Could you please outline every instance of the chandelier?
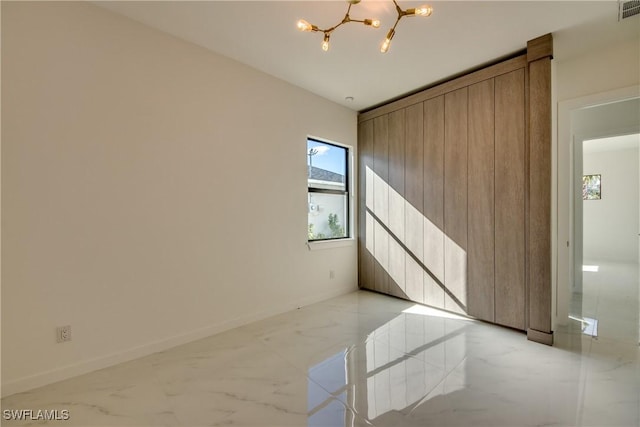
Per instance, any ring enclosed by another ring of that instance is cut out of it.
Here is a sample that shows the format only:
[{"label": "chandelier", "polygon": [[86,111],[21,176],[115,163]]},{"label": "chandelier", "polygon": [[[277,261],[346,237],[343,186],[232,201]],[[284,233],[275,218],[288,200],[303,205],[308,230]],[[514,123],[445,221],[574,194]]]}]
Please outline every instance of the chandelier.
[{"label": "chandelier", "polygon": [[[360,0],[346,0],[349,4],[346,12],[342,20],[334,26],[324,29],[322,29],[302,19],[297,22],[297,26],[300,31],[309,32],[320,32],[324,34],[322,45],[323,51],[329,51],[329,46],[330,38],[333,31],[342,25],[352,22],[360,23],[373,28],[380,28],[380,20],[376,19],[354,19],[350,17],[351,6],[360,2]],[[399,6],[396,0],[392,0],[395,6],[397,17],[393,26],[388,32],[380,47],[380,52],[385,53],[389,50],[392,38],[395,34],[395,29],[402,18],[413,16],[422,16],[427,17],[431,15],[433,11],[431,6],[425,5],[415,8],[411,8],[404,10]]]}]

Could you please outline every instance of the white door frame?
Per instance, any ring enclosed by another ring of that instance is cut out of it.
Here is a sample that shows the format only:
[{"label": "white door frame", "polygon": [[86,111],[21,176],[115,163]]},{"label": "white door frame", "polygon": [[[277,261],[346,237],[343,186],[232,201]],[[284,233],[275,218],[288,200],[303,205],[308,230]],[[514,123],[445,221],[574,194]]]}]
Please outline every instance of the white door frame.
[{"label": "white door frame", "polygon": [[640,84],[628,87],[622,88],[564,101],[558,103],[556,157],[556,167],[552,176],[552,182],[556,195],[552,218],[552,244],[555,254],[553,258],[555,276],[552,282],[553,309],[552,325],[566,324],[569,313],[570,290],[574,282],[574,197],[573,190],[574,160],[574,144],[581,141],[580,136],[574,135],[571,120],[571,112],[580,109],[638,98],[640,97]]}]

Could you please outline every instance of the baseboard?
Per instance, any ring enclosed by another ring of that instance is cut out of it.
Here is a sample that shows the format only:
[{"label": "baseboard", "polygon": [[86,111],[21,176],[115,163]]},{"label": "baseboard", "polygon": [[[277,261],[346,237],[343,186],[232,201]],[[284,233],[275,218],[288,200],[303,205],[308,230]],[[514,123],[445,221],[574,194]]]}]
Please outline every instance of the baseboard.
[{"label": "baseboard", "polygon": [[347,289],[339,289],[292,301],[271,309],[242,316],[182,334],[149,343],[122,351],[76,363],[4,383],[0,395],[4,397],[23,392],[77,376],[132,360],[217,334],[244,325],[308,305],[355,291],[357,286]]},{"label": "baseboard", "polygon": [[527,339],[532,341],[551,346],[553,345],[553,339],[554,337],[553,332],[548,333],[539,331],[529,328],[527,331]]}]

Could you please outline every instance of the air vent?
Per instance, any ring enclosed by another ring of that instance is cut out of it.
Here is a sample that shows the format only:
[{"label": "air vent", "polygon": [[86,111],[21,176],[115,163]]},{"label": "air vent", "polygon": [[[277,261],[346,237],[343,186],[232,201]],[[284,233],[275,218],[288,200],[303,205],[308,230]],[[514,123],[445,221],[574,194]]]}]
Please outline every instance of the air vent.
[{"label": "air vent", "polygon": [[619,15],[618,19],[619,21],[626,18],[636,15],[640,13],[640,0],[632,0],[628,1],[620,1],[619,6]]}]

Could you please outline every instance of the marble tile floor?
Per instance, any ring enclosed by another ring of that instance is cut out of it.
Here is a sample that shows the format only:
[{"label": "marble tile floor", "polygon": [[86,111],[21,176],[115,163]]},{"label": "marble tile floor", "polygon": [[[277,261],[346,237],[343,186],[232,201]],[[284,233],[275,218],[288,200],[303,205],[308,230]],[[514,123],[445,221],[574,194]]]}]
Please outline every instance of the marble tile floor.
[{"label": "marble tile floor", "polygon": [[573,292],[570,313],[574,318],[592,319],[597,321],[597,338],[629,343],[640,343],[640,266],[636,263],[620,263],[598,260],[587,260],[584,265],[597,266],[597,271],[586,271],[582,273],[583,281],[582,292]]},{"label": "marble tile floor", "polygon": [[[554,348],[527,341],[524,333],[476,321],[366,291],[357,291],[146,357],[2,399],[2,409],[69,410],[68,421],[53,421],[46,425],[83,426],[315,426],[339,427],[368,426],[638,426],[640,419],[640,352],[637,344],[593,339],[570,330],[558,334]],[[3,421],[2,425],[42,425],[41,421]]]}]

